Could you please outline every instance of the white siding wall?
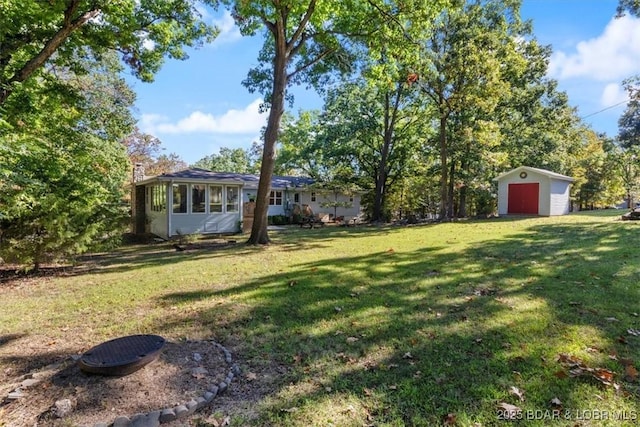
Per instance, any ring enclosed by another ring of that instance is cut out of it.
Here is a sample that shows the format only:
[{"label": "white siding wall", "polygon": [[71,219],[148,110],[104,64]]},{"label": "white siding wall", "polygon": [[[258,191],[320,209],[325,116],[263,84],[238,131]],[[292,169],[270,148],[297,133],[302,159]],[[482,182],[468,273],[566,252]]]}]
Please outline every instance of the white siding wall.
[{"label": "white siding wall", "polygon": [[551,184],[550,205],[550,215],[564,215],[569,213],[570,207],[570,199],[569,194],[570,184],[568,181],[552,180]]},{"label": "white siding wall", "polygon": [[230,233],[239,231],[239,224],[240,218],[239,213],[219,213],[213,214],[197,213],[195,214],[171,214],[171,236],[182,234],[191,234],[222,233]]}]

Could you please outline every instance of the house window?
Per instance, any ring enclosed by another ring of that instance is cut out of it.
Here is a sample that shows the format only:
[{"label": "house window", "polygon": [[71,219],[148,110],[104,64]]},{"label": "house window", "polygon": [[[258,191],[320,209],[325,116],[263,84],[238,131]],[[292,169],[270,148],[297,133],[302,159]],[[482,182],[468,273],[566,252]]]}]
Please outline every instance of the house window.
[{"label": "house window", "polygon": [[223,211],[222,186],[216,185],[209,185],[209,213],[220,213]]},{"label": "house window", "polygon": [[349,202],[353,203],[352,202],[354,201],[354,199],[353,195],[350,195],[349,198]]},{"label": "house window", "polygon": [[300,194],[298,193],[294,193],[294,203],[299,203],[300,201]]},{"label": "house window", "polygon": [[311,194],[311,201],[314,202],[316,201],[316,194],[317,193],[313,192]]},{"label": "house window", "polygon": [[165,186],[161,185],[158,185],[151,187],[151,210],[157,212],[161,212],[165,210],[166,198],[166,190]]},{"label": "house window", "polygon": [[192,213],[205,213],[205,197],[206,189],[205,185],[201,185],[193,184],[192,187]]},{"label": "house window", "polygon": [[173,213],[187,213],[187,184],[173,184]]},{"label": "house window", "polygon": [[226,189],[226,212],[239,212],[239,188],[234,186],[228,186]]},{"label": "house window", "polygon": [[271,191],[270,193],[269,200],[269,204],[270,206],[274,206],[278,205],[278,206],[282,205],[282,191]]}]

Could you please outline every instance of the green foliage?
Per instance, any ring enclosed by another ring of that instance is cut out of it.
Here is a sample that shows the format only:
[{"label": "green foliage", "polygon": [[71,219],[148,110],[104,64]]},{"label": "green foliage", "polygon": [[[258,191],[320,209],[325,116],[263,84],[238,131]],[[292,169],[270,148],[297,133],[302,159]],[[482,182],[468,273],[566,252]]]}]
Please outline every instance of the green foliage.
[{"label": "green foliage", "polygon": [[0,205],[5,206],[0,231],[0,255],[5,261],[33,265],[37,268],[42,261],[61,259],[82,252],[99,241],[118,236],[126,219],[127,207],[121,203],[123,192],[123,184],[127,171],[126,157],[122,148],[115,143],[107,143],[91,136],[60,142],[41,134],[21,134],[1,137],[0,156],[6,161],[2,177],[4,191],[0,195]]},{"label": "green foliage", "polygon": [[68,68],[78,75],[88,71],[83,68],[81,59],[88,53],[98,58],[116,51],[136,76],[145,81],[151,81],[166,57],[184,60],[187,56],[183,46],[194,46],[213,39],[218,31],[202,21],[195,2],[191,0],[152,0],[142,1],[130,0],[104,1],[74,0],[50,2],[35,0],[20,1],[3,0],[0,17],[0,38],[2,45],[0,56],[0,105],[4,102],[16,87],[36,75],[47,62],[58,67]]},{"label": "green foliage", "polygon": [[199,160],[191,166],[194,167],[206,169],[217,172],[223,172],[246,173],[250,174],[257,173],[259,169],[251,156],[250,150],[246,150],[239,148],[234,149],[221,147],[218,154],[214,153]]},{"label": "green foliage", "polygon": [[133,122],[129,109],[134,99],[130,90],[117,74],[117,68],[103,67],[104,63],[92,62],[91,58],[84,58],[83,66],[94,71],[90,75],[77,76],[68,70],[56,76],[46,73],[42,79],[33,79],[18,88],[4,106],[7,128],[0,132],[0,156],[3,160],[0,170],[0,205],[3,209],[0,225],[0,256],[4,261],[30,264],[36,268],[44,261],[68,258],[106,240],[119,237],[127,215],[127,206],[123,204],[123,186],[128,172],[128,163],[124,147],[119,141],[130,129]]},{"label": "green foliage", "polygon": [[287,216],[283,215],[274,215],[268,217],[268,223],[271,225],[285,225],[289,224],[289,219]]},{"label": "green foliage", "polygon": [[640,146],[640,76],[638,76],[624,81],[624,87],[628,93],[630,99],[625,110],[619,119],[618,123],[619,131],[619,139],[623,147],[627,148],[636,146]]}]

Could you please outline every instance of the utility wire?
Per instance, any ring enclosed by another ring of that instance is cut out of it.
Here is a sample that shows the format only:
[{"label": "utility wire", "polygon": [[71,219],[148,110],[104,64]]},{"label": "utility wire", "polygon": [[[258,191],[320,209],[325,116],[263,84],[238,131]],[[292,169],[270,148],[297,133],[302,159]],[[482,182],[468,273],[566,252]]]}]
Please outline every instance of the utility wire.
[{"label": "utility wire", "polygon": [[625,100],[620,102],[613,105],[607,107],[603,109],[587,115],[582,117],[581,119],[585,119],[592,116],[596,115],[608,110],[616,107],[623,104],[628,102],[631,99],[627,99]]}]

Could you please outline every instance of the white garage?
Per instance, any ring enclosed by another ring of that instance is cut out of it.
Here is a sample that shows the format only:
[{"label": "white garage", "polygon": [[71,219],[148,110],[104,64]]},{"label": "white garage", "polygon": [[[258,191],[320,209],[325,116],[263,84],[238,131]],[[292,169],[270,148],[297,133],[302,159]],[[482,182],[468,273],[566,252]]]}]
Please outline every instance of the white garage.
[{"label": "white garage", "polygon": [[505,173],[494,179],[498,184],[498,215],[529,215],[552,216],[569,214],[570,209],[570,200],[569,193],[570,185],[574,180],[573,178],[543,169],[522,166]]}]

